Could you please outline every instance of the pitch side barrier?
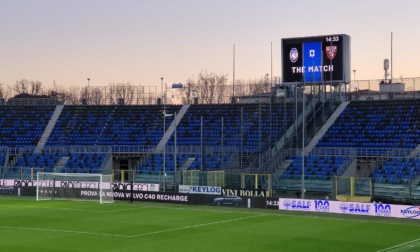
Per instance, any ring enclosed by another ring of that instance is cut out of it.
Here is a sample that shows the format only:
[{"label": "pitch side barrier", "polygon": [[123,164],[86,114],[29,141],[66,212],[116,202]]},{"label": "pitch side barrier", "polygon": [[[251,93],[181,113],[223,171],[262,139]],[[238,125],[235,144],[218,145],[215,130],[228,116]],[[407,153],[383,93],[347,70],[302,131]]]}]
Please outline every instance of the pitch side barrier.
[{"label": "pitch side barrier", "polygon": [[[382,203],[373,203],[347,202],[327,200],[267,197],[267,192],[264,190],[237,188],[227,188],[207,186],[179,186],[179,192],[159,192],[159,184],[123,183],[111,183],[113,188],[113,192],[107,192],[112,194],[115,200],[130,201],[141,201],[184,204],[203,205],[216,205],[231,206],[249,208],[266,208],[290,211],[318,212],[357,215],[387,217],[413,219],[420,219],[420,206],[388,204]],[[64,183],[55,180],[55,184],[43,185],[43,188],[59,188],[62,190],[68,190],[73,195],[77,195],[81,199],[86,199],[98,197],[98,183],[93,182],[79,183],[77,185],[67,181]],[[36,196],[36,181],[28,180],[0,180],[0,186],[6,190],[0,190],[10,194],[12,187],[13,195],[26,196]]]},{"label": "pitch side barrier", "polygon": [[[231,206],[249,208],[268,208],[277,209],[277,206],[270,204],[266,202],[273,202],[279,198],[267,197],[267,190],[235,188],[227,188],[208,186],[179,186],[179,192],[161,192],[158,184],[134,183],[111,183],[113,191],[104,193],[112,193],[114,200],[131,201],[141,201],[184,204],[203,205],[216,205]],[[91,198],[97,198],[99,193],[98,189],[99,183],[95,182],[83,182],[73,183],[70,181],[63,182],[59,181],[55,181],[47,185],[42,184],[42,190],[46,190],[52,193],[59,188],[61,193],[65,195],[66,191],[74,197],[84,200]],[[36,196],[36,191],[37,181],[33,180],[0,180],[0,184],[4,187],[13,188],[13,195],[24,196]]]}]

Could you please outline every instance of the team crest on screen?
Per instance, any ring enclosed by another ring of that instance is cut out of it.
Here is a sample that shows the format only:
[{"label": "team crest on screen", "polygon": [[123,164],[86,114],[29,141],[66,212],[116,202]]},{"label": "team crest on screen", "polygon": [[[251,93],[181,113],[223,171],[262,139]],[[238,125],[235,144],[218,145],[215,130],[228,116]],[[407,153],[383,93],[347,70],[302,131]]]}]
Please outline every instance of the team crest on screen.
[{"label": "team crest on screen", "polygon": [[299,54],[297,49],[296,48],[292,48],[289,54],[289,57],[292,63],[294,63],[298,60]]},{"label": "team crest on screen", "polygon": [[326,56],[329,58],[327,59],[333,60],[335,57],[337,53],[337,46],[327,46],[326,49]]},{"label": "team crest on screen", "polygon": [[315,50],[309,50],[309,57],[311,58],[315,58]]}]

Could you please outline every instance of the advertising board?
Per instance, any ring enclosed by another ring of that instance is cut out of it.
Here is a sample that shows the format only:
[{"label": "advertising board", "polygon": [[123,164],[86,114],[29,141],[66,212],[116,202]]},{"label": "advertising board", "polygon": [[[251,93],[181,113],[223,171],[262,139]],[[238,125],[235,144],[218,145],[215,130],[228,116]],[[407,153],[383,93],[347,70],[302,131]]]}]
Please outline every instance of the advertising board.
[{"label": "advertising board", "polygon": [[420,219],[420,206],[399,205],[379,203],[346,202],[326,200],[299,199],[279,198],[278,207],[281,210],[303,211],[310,212],[324,212],[341,214],[362,215],[369,216],[388,217],[412,219]]},{"label": "advertising board", "polygon": [[343,34],[330,35],[282,39],[281,45],[282,55],[282,74],[284,83],[319,83],[323,82],[332,83],[349,83],[351,74],[350,69],[350,36]]}]

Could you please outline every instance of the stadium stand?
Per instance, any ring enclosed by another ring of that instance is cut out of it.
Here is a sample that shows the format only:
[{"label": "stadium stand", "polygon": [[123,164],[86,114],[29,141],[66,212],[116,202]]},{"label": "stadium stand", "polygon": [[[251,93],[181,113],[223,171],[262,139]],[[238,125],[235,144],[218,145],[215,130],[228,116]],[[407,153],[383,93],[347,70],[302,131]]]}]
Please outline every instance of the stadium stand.
[{"label": "stadium stand", "polygon": [[107,106],[65,106],[45,146],[87,145],[94,145],[104,128],[110,118],[113,107]]},{"label": "stadium stand", "polygon": [[[162,106],[152,106],[65,106],[62,113],[55,126],[47,142],[46,146],[91,145],[104,145],[108,146],[121,145],[156,145],[159,141],[163,134],[162,115]],[[170,112],[178,110],[179,106],[170,106],[166,109]]]},{"label": "stadium stand", "polygon": [[101,168],[105,162],[106,158],[107,157],[105,153],[75,153],[70,156],[70,158],[60,172],[71,173],[99,173],[103,170]]},{"label": "stadium stand", "polygon": [[365,148],[382,148],[383,150],[395,148],[415,148],[420,142],[420,112],[415,108],[419,106],[419,100],[412,100],[402,101],[399,100],[395,101],[366,101],[352,102],[349,105],[323,137],[317,145],[319,147],[342,147]]},{"label": "stadium stand", "polygon": [[[182,167],[191,170],[221,170],[233,164],[235,158],[233,153],[245,153],[250,154],[267,151],[269,147],[273,145],[293,122],[293,104],[277,104],[229,104],[191,105],[186,113],[182,118],[176,128],[177,134],[176,145],[182,150],[184,148],[200,150],[202,143],[206,148],[206,153],[203,159],[200,154],[177,155],[177,167]],[[158,167],[162,167],[163,159],[160,155],[152,155],[148,161],[140,166],[139,169],[146,171],[154,170]],[[173,171],[175,166],[171,155],[165,159],[166,170]],[[166,146],[173,147],[175,144],[175,137],[173,133]],[[189,162],[192,158],[193,162]],[[282,120],[285,119],[286,123]]]},{"label": "stadium stand", "polygon": [[[329,179],[334,176],[338,176],[342,175],[346,167],[344,166],[348,163],[344,157],[334,156],[306,156],[304,160],[305,160],[304,171],[307,179]],[[280,176],[283,178],[291,178],[300,179],[302,174],[302,156],[297,156],[293,161],[289,168]]]},{"label": "stadium stand", "polygon": [[[269,143],[273,144],[285,131],[290,126],[293,121],[293,104],[286,105],[277,103],[271,106],[268,104],[242,104],[228,105],[224,104],[216,105],[191,105],[187,113],[180,122],[177,129],[177,145],[196,146],[201,145],[201,131],[203,131],[203,140],[206,146],[221,146],[223,134],[223,143],[225,147],[240,148],[245,152],[258,152],[260,147],[265,150],[269,147]],[[172,137],[168,144],[173,146],[175,138]],[[201,129],[201,116],[203,116],[203,129]],[[241,131],[244,136],[241,143]],[[285,123],[282,119],[286,119]]]},{"label": "stadium stand", "polygon": [[[232,160],[232,155],[228,154],[223,155],[223,156],[207,154],[203,161],[201,155],[202,154],[176,154],[176,168],[175,164],[174,154],[170,154],[165,156],[165,171],[170,172],[177,170],[195,170],[212,171],[223,170],[223,164],[229,164]],[[163,159],[164,158],[162,154],[151,154],[151,155],[146,161],[146,162],[139,166],[139,171],[148,172],[152,173],[157,174],[162,171]]]},{"label": "stadium stand", "polygon": [[[39,168],[45,171],[94,173],[103,172],[110,162],[118,165],[119,159],[129,160],[126,169],[135,169],[137,173],[159,175],[164,171],[171,175],[175,171],[247,171],[261,172],[260,166],[273,166],[272,172],[278,180],[273,183],[284,187],[284,180],[295,183],[300,179],[303,165],[306,179],[310,180],[314,189],[329,191],[334,176],[357,175],[354,163],[370,162],[373,168],[363,175],[372,177],[375,183],[396,186],[407,185],[420,177],[420,159],[417,147],[420,143],[420,114],[418,110],[420,99],[378,101],[351,101],[318,139],[312,150],[305,154],[304,165],[300,154],[302,125],[298,123],[302,116],[302,105],[289,102],[229,104],[155,105],[64,106],[49,134],[45,134],[46,146],[38,144],[55,110],[56,106],[0,106],[0,143],[4,149],[0,154],[0,163],[2,167],[2,176],[16,178],[31,172],[29,168]],[[322,106],[318,102],[308,113],[305,127],[309,140],[324,123],[317,112]],[[112,151],[68,151],[76,146],[97,146],[110,147]],[[337,150],[352,149],[350,154],[329,153],[327,149]],[[175,117],[180,120],[175,128]],[[326,116],[334,112],[333,106]],[[34,151],[36,145],[42,149]],[[281,161],[272,163],[273,158]],[[130,149],[143,151],[126,151]]]},{"label": "stadium stand", "polygon": [[0,106],[0,146],[15,147],[36,146],[38,141],[42,134],[56,106]]},{"label": "stadium stand", "polygon": [[411,180],[417,177],[420,173],[420,159],[416,158],[394,158],[386,162],[382,166],[375,170],[373,177],[377,183],[385,183],[398,184],[402,183],[407,184]]},{"label": "stadium stand", "polygon": [[[324,134],[314,148],[354,148],[359,156],[366,155],[372,157],[386,157],[398,155],[407,155],[417,147],[420,143],[420,114],[416,108],[419,104],[418,100],[398,100],[394,101],[363,101],[351,102],[334,122],[325,134]],[[406,184],[412,179],[416,178],[418,169],[416,159],[410,159],[410,162],[400,156],[385,162],[383,166],[379,165],[372,175],[376,183]],[[340,176],[344,174],[345,169],[339,167],[343,166],[345,168],[350,162],[350,157],[336,159],[332,165],[331,161],[325,161],[328,167],[325,167],[325,162],[319,162],[323,159],[333,159],[335,156],[309,156],[305,158],[305,178],[312,179],[328,179],[332,176]],[[298,179],[302,173],[302,157],[297,155],[292,161],[290,165],[279,178],[285,179],[292,178]]]},{"label": "stadium stand", "polygon": [[18,157],[16,165],[18,167],[42,167],[44,170],[44,172],[53,172],[55,166],[58,161],[64,154],[56,153],[24,153],[24,154]]}]

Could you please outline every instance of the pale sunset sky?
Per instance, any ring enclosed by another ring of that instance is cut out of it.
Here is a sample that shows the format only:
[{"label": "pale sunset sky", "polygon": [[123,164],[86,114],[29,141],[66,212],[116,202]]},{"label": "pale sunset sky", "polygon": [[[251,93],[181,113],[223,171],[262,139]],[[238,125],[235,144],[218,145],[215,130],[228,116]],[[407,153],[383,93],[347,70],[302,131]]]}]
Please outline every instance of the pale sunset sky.
[{"label": "pale sunset sky", "polygon": [[88,77],[92,86],[103,86],[113,82],[129,82],[134,85],[157,86],[159,90],[162,76],[165,82],[183,82],[204,71],[227,75],[231,84],[233,73],[233,44],[235,48],[236,79],[255,79],[271,73],[271,54],[273,58],[273,76],[281,76],[281,38],[336,34],[348,34],[351,38],[351,69],[356,71],[356,80],[383,79],[383,60],[391,57],[391,31],[393,35],[393,77],[420,77],[420,0],[335,0],[300,0],[153,0],[0,0],[0,82],[11,86],[19,79],[37,80],[48,86],[54,82],[63,86],[86,86]]}]

